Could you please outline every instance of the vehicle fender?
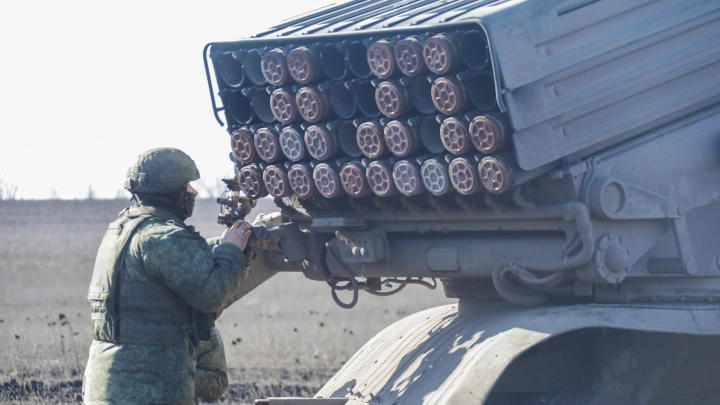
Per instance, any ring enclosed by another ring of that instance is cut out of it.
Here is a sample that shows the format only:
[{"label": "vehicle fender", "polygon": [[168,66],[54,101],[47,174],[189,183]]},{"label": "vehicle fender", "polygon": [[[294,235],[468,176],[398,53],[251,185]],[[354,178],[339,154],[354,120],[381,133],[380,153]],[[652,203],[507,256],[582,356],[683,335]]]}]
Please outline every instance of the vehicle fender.
[{"label": "vehicle fender", "polygon": [[720,305],[612,305],[588,304],[565,306],[519,307],[506,304],[493,304],[461,301],[457,304],[433,308],[408,316],[383,330],[362,347],[315,396],[324,398],[349,397],[352,403],[393,404],[482,404],[508,366],[525,351],[546,340],[564,333],[585,328],[609,328],[694,335],[720,335]]}]

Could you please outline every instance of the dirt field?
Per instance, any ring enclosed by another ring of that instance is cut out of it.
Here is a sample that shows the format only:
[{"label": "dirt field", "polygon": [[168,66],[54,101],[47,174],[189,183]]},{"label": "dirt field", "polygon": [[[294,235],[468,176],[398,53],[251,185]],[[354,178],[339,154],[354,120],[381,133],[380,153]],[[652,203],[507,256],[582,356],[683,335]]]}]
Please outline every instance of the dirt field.
[{"label": "dirt field", "polygon": [[[0,401],[25,404],[73,402],[79,399],[82,375],[91,338],[89,331],[89,305],[85,298],[97,248],[107,225],[128,202],[118,200],[103,201],[0,201]],[[333,303],[328,285],[307,280],[300,274],[279,274],[227,310],[217,322],[225,342],[231,385],[221,403],[251,403],[257,397],[286,395],[311,396],[368,339],[386,326],[410,313],[449,302],[440,289],[430,292],[420,287],[410,287],[398,295],[382,298],[361,294],[359,304],[353,310],[343,310]],[[206,237],[218,235],[223,228],[215,223],[218,207],[213,201],[200,200],[195,215],[190,221]],[[269,201],[261,211],[274,210]]]}]

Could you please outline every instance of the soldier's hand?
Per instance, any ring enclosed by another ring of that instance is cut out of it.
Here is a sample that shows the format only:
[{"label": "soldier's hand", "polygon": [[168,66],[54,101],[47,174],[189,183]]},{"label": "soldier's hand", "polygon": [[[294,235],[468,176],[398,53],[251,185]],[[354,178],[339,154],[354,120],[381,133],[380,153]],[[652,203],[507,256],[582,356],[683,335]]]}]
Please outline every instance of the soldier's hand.
[{"label": "soldier's hand", "polygon": [[221,236],[221,243],[231,243],[236,245],[242,250],[244,250],[252,233],[252,226],[247,222],[242,220],[238,220],[229,228],[227,228]]}]

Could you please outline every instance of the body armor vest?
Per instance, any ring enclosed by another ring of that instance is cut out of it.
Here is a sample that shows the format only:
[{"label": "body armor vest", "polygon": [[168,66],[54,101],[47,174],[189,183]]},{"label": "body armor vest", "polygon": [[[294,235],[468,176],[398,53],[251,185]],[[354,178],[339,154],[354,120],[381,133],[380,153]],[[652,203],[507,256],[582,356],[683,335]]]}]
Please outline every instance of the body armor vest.
[{"label": "body armor vest", "polygon": [[88,293],[88,299],[91,305],[91,315],[93,327],[93,339],[107,342],[155,345],[174,345],[191,333],[194,325],[195,311],[172,291],[162,284],[130,284],[122,281],[124,261],[132,236],[140,224],[149,218],[154,217],[170,220],[172,215],[152,207],[134,207],[124,211],[117,220],[109,225],[98,252]]}]

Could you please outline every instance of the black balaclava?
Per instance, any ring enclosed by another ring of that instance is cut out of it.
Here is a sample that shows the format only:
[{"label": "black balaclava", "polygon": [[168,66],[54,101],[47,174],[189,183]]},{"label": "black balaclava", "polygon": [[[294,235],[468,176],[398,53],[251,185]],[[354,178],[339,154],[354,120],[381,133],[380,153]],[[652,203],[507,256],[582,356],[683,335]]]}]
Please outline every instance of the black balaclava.
[{"label": "black balaclava", "polygon": [[136,193],[138,203],[142,206],[150,206],[165,210],[181,219],[183,221],[192,215],[195,203],[195,196],[192,192],[187,192],[185,185],[182,188],[174,192],[163,194],[152,194]]}]

